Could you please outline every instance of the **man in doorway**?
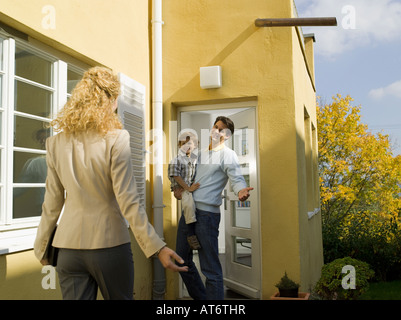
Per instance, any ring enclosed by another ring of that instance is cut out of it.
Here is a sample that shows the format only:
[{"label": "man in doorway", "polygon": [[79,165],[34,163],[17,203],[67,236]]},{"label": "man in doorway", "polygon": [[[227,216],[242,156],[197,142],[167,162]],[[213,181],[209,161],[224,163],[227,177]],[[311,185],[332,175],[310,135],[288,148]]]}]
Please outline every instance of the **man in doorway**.
[{"label": "man in doorway", "polygon": [[[211,131],[209,149],[200,151],[196,172],[195,181],[200,184],[199,188],[192,193],[195,202],[197,223],[195,229],[201,247],[198,251],[201,269],[206,278],[205,286],[193,261],[193,254],[186,239],[188,231],[182,215],[178,226],[176,252],[183,258],[188,268],[188,272],[180,273],[190,295],[193,299],[202,300],[208,299],[219,300],[224,299],[224,291],[222,267],[219,260],[218,243],[220,216],[220,206],[222,202],[221,194],[229,179],[234,192],[240,201],[248,200],[249,192],[254,188],[248,187],[242,175],[236,153],[231,149],[225,146],[225,142],[234,132],[234,124],[232,120],[223,116],[218,116]],[[182,198],[178,191],[173,194],[178,199]]]}]

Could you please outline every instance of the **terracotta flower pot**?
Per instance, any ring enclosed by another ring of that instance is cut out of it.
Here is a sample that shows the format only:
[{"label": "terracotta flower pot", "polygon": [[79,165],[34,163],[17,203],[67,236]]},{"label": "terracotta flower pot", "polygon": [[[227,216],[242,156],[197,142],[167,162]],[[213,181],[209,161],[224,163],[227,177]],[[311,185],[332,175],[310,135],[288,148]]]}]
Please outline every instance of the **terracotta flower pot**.
[{"label": "terracotta flower pot", "polygon": [[298,297],[280,297],[280,296],[279,292],[277,292],[269,299],[274,300],[308,300],[310,295],[310,293],[306,293],[300,292],[298,293]]}]

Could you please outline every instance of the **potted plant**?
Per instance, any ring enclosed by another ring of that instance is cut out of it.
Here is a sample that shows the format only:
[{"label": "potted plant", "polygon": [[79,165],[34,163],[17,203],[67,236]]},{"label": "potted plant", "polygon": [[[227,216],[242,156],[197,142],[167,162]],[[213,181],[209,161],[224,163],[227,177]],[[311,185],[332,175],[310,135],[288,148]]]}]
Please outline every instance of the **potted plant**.
[{"label": "potted plant", "polygon": [[284,276],[281,278],[279,282],[275,285],[279,290],[276,294],[271,297],[272,300],[289,300],[293,299],[302,300],[306,300],[308,299],[310,294],[308,293],[302,293],[298,292],[299,290],[300,285],[289,278],[286,272],[285,272]]}]

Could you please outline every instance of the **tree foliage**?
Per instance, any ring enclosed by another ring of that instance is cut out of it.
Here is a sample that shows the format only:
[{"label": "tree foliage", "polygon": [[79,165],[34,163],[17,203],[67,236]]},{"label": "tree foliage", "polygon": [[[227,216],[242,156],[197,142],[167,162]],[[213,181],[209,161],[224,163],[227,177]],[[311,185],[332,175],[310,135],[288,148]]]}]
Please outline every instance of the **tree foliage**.
[{"label": "tree foliage", "polygon": [[399,216],[401,209],[401,156],[394,156],[388,135],[380,133],[375,135],[371,133],[366,125],[362,123],[360,113],[361,107],[352,106],[352,98],[336,95],[331,104],[318,103],[317,110],[318,127],[320,196],[321,204],[324,255],[325,263],[347,256],[369,263],[375,271],[375,279],[382,280],[401,277],[401,220]]},{"label": "tree foliage", "polygon": [[394,156],[388,135],[380,133],[374,135],[369,131],[367,126],[361,122],[360,107],[350,105],[353,99],[348,96],[344,98],[338,94],[331,104],[318,105],[317,109],[319,140],[319,162],[321,203],[322,211],[326,220],[342,220],[357,212],[364,212],[384,219],[397,218],[401,207],[400,189],[401,177],[401,156]]}]

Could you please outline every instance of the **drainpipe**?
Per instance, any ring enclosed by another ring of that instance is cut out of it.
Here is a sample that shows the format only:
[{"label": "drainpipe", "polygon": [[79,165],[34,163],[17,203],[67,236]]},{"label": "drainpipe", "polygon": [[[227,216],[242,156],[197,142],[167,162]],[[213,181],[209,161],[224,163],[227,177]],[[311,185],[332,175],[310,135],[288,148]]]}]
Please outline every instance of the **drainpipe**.
[{"label": "drainpipe", "polygon": [[[162,0],[153,0],[152,7],[152,72],[152,104],[153,126],[153,203],[154,227],[158,235],[164,240],[163,229],[163,148],[163,110],[162,87]],[[156,257],[153,262],[153,300],[164,300],[166,282],[164,268]]]}]

